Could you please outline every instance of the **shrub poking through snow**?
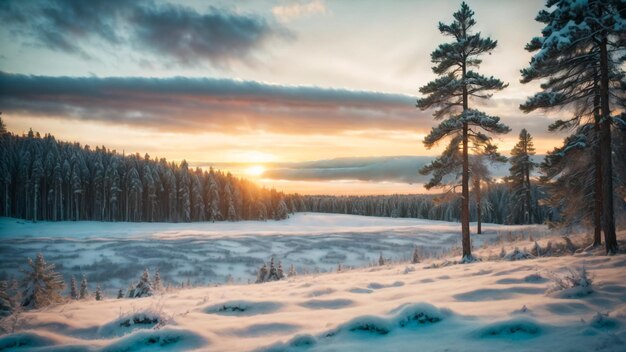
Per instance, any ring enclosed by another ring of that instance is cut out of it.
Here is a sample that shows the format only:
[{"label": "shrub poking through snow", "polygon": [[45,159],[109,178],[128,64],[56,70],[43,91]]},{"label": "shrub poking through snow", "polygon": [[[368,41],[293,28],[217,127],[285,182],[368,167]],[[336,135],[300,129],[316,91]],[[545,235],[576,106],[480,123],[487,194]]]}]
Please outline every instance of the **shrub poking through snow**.
[{"label": "shrub poking through snow", "polygon": [[278,310],[282,307],[281,303],[268,301],[250,301],[238,300],[236,301],[232,301],[226,302],[212,306],[206,308],[204,311],[209,314],[244,316],[248,316],[271,313]]},{"label": "shrub poking through snow", "polygon": [[10,315],[13,306],[9,295],[9,286],[7,281],[0,281],[0,317],[6,316]]},{"label": "shrub poking through snow", "polygon": [[495,337],[511,335],[524,335],[535,336],[541,334],[541,326],[535,321],[526,317],[517,317],[509,320],[493,323],[486,326],[478,331],[479,335],[483,337]]},{"label": "shrub poking through snow", "polygon": [[65,284],[60,274],[54,271],[55,265],[46,263],[43,254],[39,253],[34,261],[29,258],[29,269],[24,271],[25,277],[22,282],[22,306],[29,308],[40,308],[58,302],[62,300],[60,293],[65,288]]},{"label": "shrub poking through snow", "polygon": [[337,330],[333,332],[331,332],[326,336],[332,336],[341,331],[345,329],[346,331],[355,332],[363,332],[380,335],[385,335],[389,333],[392,329],[391,325],[387,319],[377,316],[362,316],[356,318],[345,324]]},{"label": "shrub poking through snow", "polygon": [[515,247],[514,250],[504,255],[503,260],[512,261],[525,260],[534,258],[533,254],[528,253],[524,250],[520,250],[519,248]]},{"label": "shrub poking through snow", "polygon": [[534,257],[538,257],[542,256],[543,252],[543,251],[540,245],[535,241],[531,250],[530,254],[534,256]]},{"label": "shrub poking through snow", "polygon": [[118,318],[100,327],[98,334],[103,337],[107,338],[117,336],[121,336],[138,329],[159,329],[171,322],[174,318],[164,311],[162,303],[155,303],[144,309],[137,309],[133,308],[130,312],[121,312]]},{"label": "shrub poking through snow", "polygon": [[412,261],[410,261],[414,264],[416,264],[420,262],[418,248],[416,245],[413,252]]},{"label": "shrub poking through snow", "polygon": [[592,277],[583,265],[580,269],[576,270],[568,269],[568,272],[564,276],[552,275],[552,285],[547,292],[561,298],[573,298],[582,297],[592,293],[593,292],[592,285]]},{"label": "shrub poking through snow", "polygon": [[449,310],[442,310],[429,304],[423,303],[419,303],[404,307],[398,312],[396,319],[400,327],[405,327],[414,324],[419,325],[436,323],[442,320],[449,314]]}]

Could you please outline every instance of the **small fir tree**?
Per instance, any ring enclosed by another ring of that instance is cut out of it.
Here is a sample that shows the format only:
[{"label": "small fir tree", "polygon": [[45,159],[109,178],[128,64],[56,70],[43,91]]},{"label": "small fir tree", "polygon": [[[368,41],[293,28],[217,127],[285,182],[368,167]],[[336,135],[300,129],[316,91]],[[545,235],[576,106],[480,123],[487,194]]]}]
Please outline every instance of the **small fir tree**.
[{"label": "small fir tree", "polygon": [[79,299],[87,299],[89,296],[87,279],[85,275],[83,274],[81,282],[79,295]]},{"label": "small fir tree", "polygon": [[40,308],[62,301],[61,292],[66,286],[60,274],[54,271],[56,265],[46,263],[42,253],[38,253],[34,262],[30,257],[28,261],[29,268],[24,271],[25,276],[21,284],[22,292],[22,306],[28,308]]},{"label": "small fir tree", "polygon": [[97,284],[95,294],[95,298],[98,302],[99,301],[103,299],[103,294],[101,290],[101,288],[99,284]]},{"label": "small fir tree", "polygon": [[70,297],[72,300],[76,300],[79,299],[79,294],[78,292],[76,280],[74,276],[72,276],[71,279],[70,293]]},{"label": "small fir tree", "polygon": [[151,283],[149,273],[147,267],[143,273],[138,283],[135,288],[134,297],[136,298],[152,296],[154,294],[154,290]]}]

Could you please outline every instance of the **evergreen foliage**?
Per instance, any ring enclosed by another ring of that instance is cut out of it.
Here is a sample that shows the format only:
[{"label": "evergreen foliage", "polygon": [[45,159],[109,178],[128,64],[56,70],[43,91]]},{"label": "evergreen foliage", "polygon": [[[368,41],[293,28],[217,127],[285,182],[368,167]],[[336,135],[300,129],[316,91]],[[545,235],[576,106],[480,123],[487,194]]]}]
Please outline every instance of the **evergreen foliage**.
[{"label": "evergreen foliage", "polygon": [[528,67],[522,70],[522,84],[537,80],[541,82],[541,90],[519,106],[525,113],[540,109],[554,109],[569,108],[573,113],[571,118],[557,121],[550,126],[550,130],[574,128],[582,124],[593,123],[598,143],[594,147],[594,183],[602,186],[594,189],[594,206],[599,215],[593,217],[596,226],[594,244],[599,244],[600,225],[604,234],[607,253],[617,253],[618,247],[616,239],[614,205],[612,127],[625,123],[616,112],[623,109],[626,99],[623,64],[626,59],[624,52],[626,45],[626,6],[622,0],[549,0],[535,19],[544,25],[542,36],[533,38],[526,46],[527,51],[534,53]]},{"label": "evergreen foliage", "polygon": [[510,164],[510,174],[505,180],[511,189],[511,200],[510,205],[512,209],[510,215],[515,218],[510,222],[528,224],[533,222],[534,206],[532,196],[530,174],[537,165],[531,158],[535,153],[533,139],[526,129],[522,129],[520,133],[518,142],[511,151]]},{"label": "evergreen foliage", "polygon": [[22,301],[21,305],[24,307],[37,309],[62,301],[61,292],[66,286],[60,274],[54,271],[56,265],[47,263],[44,258],[43,254],[38,253],[34,262],[30,257],[28,261],[29,268],[24,271],[25,276],[21,283],[22,295]]},{"label": "evergreen foliage", "polygon": [[269,218],[279,220],[288,217],[283,193],[258,187],[250,182],[216,170],[190,169],[185,160],[178,164],[161,159],[153,159],[148,155],[122,155],[102,147],[93,148],[75,143],[60,142],[50,135],[41,136],[31,130],[27,135],[19,136],[10,133],[0,134],[0,215],[33,220],[57,221],[68,220],[126,221],[175,221],[265,220]]},{"label": "evergreen foliage", "polygon": [[454,21],[450,24],[439,23],[439,31],[444,35],[452,38],[452,42],[441,44],[431,55],[431,60],[435,65],[431,70],[440,77],[420,88],[420,93],[425,96],[417,100],[417,107],[423,110],[435,108],[433,115],[436,120],[443,120],[424,138],[424,144],[428,149],[444,139],[449,139],[449,143],[443,154],[432,163],[420,170],[424,174],[434,174],[427,187],[433,187],[440,184],[444,176],[457,172],[458,165],[461,164],[461,212],[462,244],[464,261],[472,261],[469,224],[469,155],[470,143],[481,144],[490,142],[490,137],[481,131],[499,134],[510,132],[510,128],[499,121],[499,117],[488,115],[478,110],[469,108],[469,98],[487,99],[491,97],[491,92],[504,89],[507,85],[498,79],[481,75],[472,69],[478,67],[482,61],[479,56],[490,52],[497,46],[497,42],[489,38],[483,38],[480,33],[472,33],[472,29],[475,25],[474,13],[464,1],[459,11],[453,13]]},{"label": "evergreen foliage", "polygon": [[79,299],[87,299],[89,296],[87,279],[85,275],[83,275],[81,282],[80,288]]}]

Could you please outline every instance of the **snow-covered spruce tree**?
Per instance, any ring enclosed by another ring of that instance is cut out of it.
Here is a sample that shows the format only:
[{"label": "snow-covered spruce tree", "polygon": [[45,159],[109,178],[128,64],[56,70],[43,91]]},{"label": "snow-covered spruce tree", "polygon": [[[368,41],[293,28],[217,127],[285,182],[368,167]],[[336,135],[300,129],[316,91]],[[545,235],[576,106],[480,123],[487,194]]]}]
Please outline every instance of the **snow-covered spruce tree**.
[{"label": "snow-covered spruce tree", "polygon": [[159,292],[163,290],[163,287],[159,271],[160,270],[156,269],[153,286],[154,291]]},{"label": "snow-covered spruce tree", "polygon": [[103,299],[103,296],[100,285],[98,284],[97,283],[95,294],[95,298],[98,302],[99,301]]},{"label": "snow-covered spruce tree", "polygon": [[283,270],[282,263],[280,260],[278,263],[277,274],[278,280],[281,280],[285,278],[284,272]]},{"label": "snow-covered spruce tree", "polygon": [[127,297],[130,298],[134,298],[135,292],[135,286],[134,282],[131,282],[129,285],[128,289],[128,293]]},{"label": "snow-covered spruce tree", "polygon": [[291,264],[287,275],[288,275],[289,278],[292,278],[297,276],[297,272],[294,265],[292,264]]},{"label": "snow-covered spruce tree", "polygon": [[[469,107],[470,98],[488,99],[492,95],[488,92],[501,90],[507,86],[498,79],[481,75],[471,69],[479,66],[482,61],[478,57],[495,49],[497,42],[489,38],[482,38],[480,33],[472,34],[472,29],[475,25],[474,13],[464,1],[459,11],[454,13],[454,21],[450,24],[439,23],[439,29],[442,34],[453,38],[452,42],[440,45],[431,55],[431,60],[435,65],[432,71],[440,77],[419,89],[425,97],[417,100],[417,107],[423,110],[435,108],[434,116],[436,120],[444,119],[424,140],[424,145],[429,148],[446,138],[450,137],[450,155],[457,155],[453,152],[460,144],[462,169],[461,176],[461,215],[463,258],[464,261],[473,261],[471,250],[469,220],[469,146],[470,138],[487,141],[489,137],[478,129],[493,133],[507,133],[510,129],[500,122],[499,117],[491,116]],[[444,165],[451,166],[447,161]]]},{"label": "snow-covered spruce tree", "polygon": [[87,279],[85,275],[83,274],[81,282],[79,295],[79,299],[87,299],[89,296]]},{"label": "snow-covered spruce tree", "polygon": [[151,283],[149,274],[148,269],[145,269],[138,283],[135,288],[133,297],[136,298],[152,296],[154,292],[153,293],[153,288]]},{"label": "snow-covered spruce tree", "polygon": [[276,281],[280,279],[278,275],[277,269],[275,266],[274,261],[274,257],[272,256],[270,261],[270,265],[269,272],[267,277],[267,281]]},{"label": "snow-covered spruce tree", "polygon": [[65,284],[60,274],[54,271],[55,265],[46,263],[42,253],[38,253],[34,262],[30,257],[28,261],[29,268],[24,271],[25,276],[21,283],[22,295],[22,300],[21,305],[24,307],[37,309],[63,300],[60,295],[61,291],[65,288]]},{"label": "snow-covered spruce tree", "polygon": [[280,220],[288,218],[289,214],[289,209],[284,199],[282,198],[278,201],[277,207],[275,220]]},{"label": "snow-covered spruce tree", "polygon": [[262,283],[266,281],[267,281],[268,271],[267,267],[265,263],[263,263],[263,265],[259,270],[257,277],[256,283]]},{"label": "snow-covered spruce tree", "polygon": [[415,264],[420,263],[418,247],[416,246],[415,246],[412,257],[411,263]]},{"label": "snow-covered spruce tree", "polygon": [[545,24],[541,37],[535,37],[526,46],[526,51],[535,52],[528,68],[522,70],[522,83],[538,80],[542,81],[541,90],[519,107],[526,113],[537,109],[559,109],[566,107],[573,111],[573,117],[565,121],[557,121],[550,129],[568,128],[583,123],[593,122],[599,137],[599,144],[595,153],[595,159],[601,161],[594,166],[599,171],[595,179],[602,183],[601,192],[596,190],[596,195],[602,198],[602,225],[607,253],[616,253],[618,249],[615,231],[612,147],[612,125],[625,122],[616,115],[611,116],[617,103],[623,105],[625,99],[623,63],[626,58],[624,52],[626,45],[626,5],[623,0],[547,0],[545,9],[540,11],[535,20]]},{"label": "snow-covered spruce tree", "polygon": [[535,152],[532,136],[528,133],[526,129],[522,129],[519,135],[519,141],[511,151],[509,174],[505,179],[511,190],[511,199],[510,203],[511,209],[510,215],[511,217],[510,222],[528,224],[532,223],[533,205],[531,194],[531,189],[530,174],[537,164],[533,162],[531,157]]},{"label": "snow-covered spruce tree", "polygon": [[70,290],[70,299],[75,300],[77,300],[79,297],[76,280],[74,276],[71,277]]}]

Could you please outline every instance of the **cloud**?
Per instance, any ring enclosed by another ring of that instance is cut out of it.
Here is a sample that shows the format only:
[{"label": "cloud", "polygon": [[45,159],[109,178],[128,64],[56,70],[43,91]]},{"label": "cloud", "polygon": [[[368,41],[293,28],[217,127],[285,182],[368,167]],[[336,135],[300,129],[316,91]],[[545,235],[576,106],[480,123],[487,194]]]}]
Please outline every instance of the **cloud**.
[{"label": "cloud", "polygon": [[299,2],[294,3],[285,5],[276,6],[272,8],[272,12],[277,19],[283,22],[288,22],[306,15],[319,14],[324,14],[327,10],[324,1],[320,0],[312,0],[312,1],[303,3]]},{"label": "cloud", "polygon": [[[418,170],[426,164],[432,161],[435,157],[427,156],[380,156],[378,157],[353,157],[314,161],[287,163],[262,163],[266,169],[262,176],[264,179],[298,181],[323,181],[354,180],[372,182],[388,182],[414,184],[422,184],[428,182],[430,176],[421,175]],[[225,163],[201,163],[191,163],[195,166],[208,168],[210,166],[223,169],[244,169],[251,164]],[[493,178],[501,178],[509,174],[509,163],[495,163],[489,165]],[[537,155],[532,157],[535,162],[540,162],[544,159],[542,155]]]},{"label": "cloud", "polygon": [[400,130],[422,130],[432,122],[428,113],[418,111],[414,106],[415,98],[410,96],[366,91],[356,91],[305,86],[285,86],[238,80],[176,77],[169,78],[113,77],[109,78],[87,77],[63,77],[33,76],[0,72],[0,108],[7,113],[36,116],[100,121],[151,128],[165,131],[192,132],[221,131],[246,132],[259,130],[294,133],[323,133],[369,129]]},{"label": "cloud", "polygon": [[97,44],[109,48],[127,48],[139,53],[148,52],[170,64],[193,65],[208,63],[225,66],[234,61],[247,61],[272,38],[287,38],[292,36],[286,29],[261,17],[250,14],[241,14],[211,7],[205,12],[200,12],[190,7],[165,3],[158,3],[148,0],[129,1],[123,0],[94,0],[84,1],[64,0],[42,1],[24,1],[6,0],[0,6],[0,18],[4,24],[15,35],[52,50],[75,54],[88,58],[92,57],[91,51]]}]

